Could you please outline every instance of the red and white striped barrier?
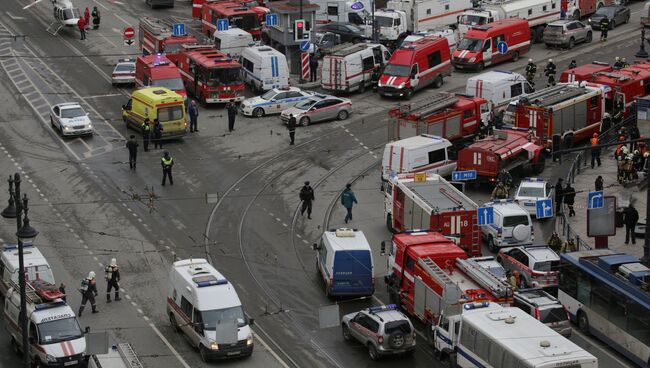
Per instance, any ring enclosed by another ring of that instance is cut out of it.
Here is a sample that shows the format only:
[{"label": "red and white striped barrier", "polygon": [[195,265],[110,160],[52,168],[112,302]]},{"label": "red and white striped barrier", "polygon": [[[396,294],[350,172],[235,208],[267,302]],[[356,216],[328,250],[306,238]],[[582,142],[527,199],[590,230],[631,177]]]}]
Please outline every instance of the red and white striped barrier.
[{"label": "red and white striped barrier", "polygon": [[301,53],[302,79],[305,80],[309,80],[310,76],[309,54],[310,53]]}]

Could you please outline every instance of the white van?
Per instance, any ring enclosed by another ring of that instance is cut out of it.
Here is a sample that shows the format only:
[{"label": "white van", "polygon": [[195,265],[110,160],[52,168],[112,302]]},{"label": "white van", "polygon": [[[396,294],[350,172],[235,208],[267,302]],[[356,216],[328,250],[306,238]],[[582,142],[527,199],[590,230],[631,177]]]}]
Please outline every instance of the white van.
[{"label": "white van", "polygon": [[[55,285],[54,277],[50,266],[47,261],[38,248],[32,245],[24,245],[23,249],[24,259],[24,265],[26,273],[26,281],[39,280],[46,281]],[[18,284],[19,270],[18,248],[17,245],[4,245],[0,259],[0,294],[4,296],[10,287],[10,280]]]},{"label": "white van", "polygon": [[434,173],[443,176],[450,176],[452,172],[456,169],[456,151],[451,142],[444,138],[432,135],[423,134],[421,135],[412,137],[388,143],[385,147],[382,162],[382,180],[388,181],[390,177],[398,174],[418,172]]},{"label": "white van", "polygon": [[510,71],[497,70],[487,72],[468,78],[466,85],[466,94],[475,97],[480,97],[489,101],[492,110],[495,114],[503,112],[506,109],[510,102],[528,94],[534,92],[534,88],[530,85],[522,75]]},{"label": "white van", "polygon": [[[254,320],[247,317],[239,298],[232,284],[210,264],[204,259],[188,259],[173,262],[170,273],[170,284],[166,307],[170,322],[173,328],[182,332],[187,336],[192,345],[198,348],[203,361],[207,362],[213,358],[223,358],[249,356],[253,353],[253,336],[250,326]],[[217,337],[231,336],[226,341]]]},{"label": "white van", "polygon": [[456,32],[452,29],[444,29],[442,30],[433,30],[425,32],[416,32],[411,34],[404,38],[401,43],[399,47],[404,47],[418,40],[428,36],[432,36],[443,37],[447,38],[449,45],[451,54],[455,50],[458,42],[458,36]]},{"label": "white van", "polygon": [[289,71],[287,61],[285,55],[270,46],[254,46],[243,48],[241,55],[242,71],[244,81],[250,85],[253,90],[266,91],[276,88],[289,88]]},{"label": "white van", "polygon": [[363,92],[372,82],[372,77],[375,70],[380,70],[387,63],[390,58],[391,54],[386,47],[380,44],[362,43],[352,44],[346,43],[333,48],[328,55],[323,58],[321,72],[322,88],[328,91],[345,92],[349,92],[357,90]]},{"label": "white van", "polygon": [[531,245],[534,240],[534,231],[530,214],[523,208],[511,199],[502,199],[484,204],[483,207],[492,207],[494,211],[493,223],[488,225],[481,225],[482,238],[487,242],[488,248],[494,253],[498,252],[500,248],[518,246]]},{"label": "white van", "polygon": [[355,229],[342,228],[334,230],[324,231],[319,244],[314,244],[313,247],[316,251],[316,263],[325,284],[326,296],[366,296],[374,294],[374,272],[371,248],[363,232]]},{"label": "white van", "polygon": [[[86,355],[86,339],[73,310],[60,298],[64,296],[55,285],[43,281],[37,282],[26,283],[26,306],[28,321],[28,338],[30,342],[29,354],[33,367],[61,367],[82,368],[87,366],[89,356]],[[22,332],[19,326],[20,304],[20,294],[18,286],[12,282],[11,287],[7,292],[4,307],[4,317],[14,350],[24,351],[22,344]]]},{"label": "white van", "polygon": [[237,58],[242,54],[242,50],[255,44],[251,34],[240,28],[228,28],[227,30],[217,31],[213,34],[215,47],[221,52]]}]

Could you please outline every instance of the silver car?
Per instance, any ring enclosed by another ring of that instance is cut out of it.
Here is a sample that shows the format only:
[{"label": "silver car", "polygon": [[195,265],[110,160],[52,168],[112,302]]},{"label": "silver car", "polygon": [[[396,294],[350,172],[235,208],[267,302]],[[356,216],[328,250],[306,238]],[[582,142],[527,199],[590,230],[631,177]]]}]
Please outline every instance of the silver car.
[{"label": "silver car", "polygon": [[532,288],[530,289],[522,289],[514,293],[514,306],[519,308],[537,319],[560,334],[568,338],[571,336],[572,330],[570,320],[568,314],[559,300],[543,290],[539,288]]},{"label": "silver car", "polygon": [[131,59],[119,59],[112,73],[111,77],[111,81],[114,86],[125,84],[135,84],[135,73],[136,65],[135,60]]},{"label": "silver car", "polygon": [[383,356],[387,355],[402,354],[411,354],[415,351],[416,345],[416,337],[414,328],[408,317],[398,310],[396,305],[386,305],[364,309],[358,312],[345,315],[342,319],[342,332],[344,340],[349,341],[356,339],[368,348],[369,357],[373,360],[377,360]]},{"label": "silver car", "polygon": [[315,95],[297,104],[293,107],[285,110],[281,113],[281,118],[283,122],[287,123],[292,115],[296,118],[296,122],[302,126],[306,126],[312,123],[334,119],[343,120],[347,119],[352,112],[352,102],[350,99],[320,94]]},{"label": "silver car", "polygon": [[558,274],[560,263],[560,258],[549,246],[543,245],[530,245],[517,247],[505,248],[501,249],[497,256],[497,261],[502,264],[506,270],[513,273],[517,271],[527,287],[556,288],[558,284]]},{"label": "silver car", "polygon": [[50,113],[50,120],[52,127],[58,131],[63,136],[69,136],[92,135],[94,131],[91,121],[88,115],[78,103],[61,103],[56,105],[52,106]]},{"label": "silver car", "polygon": [[591,26],[585,24],[578,20],[567,19],[569,20],[557,20],[549,24],[545,29],[543,33],[543,40],[547,47],[566,47],[571,50],[574,46],[574,45],[582,42],[589,43],[593,40],[593,31]]}]

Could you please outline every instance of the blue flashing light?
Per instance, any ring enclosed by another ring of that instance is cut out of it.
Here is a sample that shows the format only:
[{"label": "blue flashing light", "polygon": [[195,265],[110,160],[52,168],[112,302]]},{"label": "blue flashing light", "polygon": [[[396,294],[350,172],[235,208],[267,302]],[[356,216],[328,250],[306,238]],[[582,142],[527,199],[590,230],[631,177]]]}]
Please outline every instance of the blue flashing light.
[{"label": "blue flashing light", "polygon": [[66,305],[66,302],[62,300],[58,300],[53,302],[48,303],[44,303],[38,304],[35,306],[35,310],[43,310],[51,308],[53,308]]},{"label": "blue flashing light", "polygon": [[364,6],[362,2],[356,2],[352,4],[351,7],[352,10],[360,10],[364,9]]},{"label": "blue flashing light", "polygon": [[398,308],[396,304],[390,304],[388,305],[379,306],[371,307],[370,306],[369,310],[371,313],[375,313],[383,311],[393,310],[397,310]]},{"label": "blue flashing light", "polygon": [[[3,250],[6,251],[18,250],[18,245],[16,244],[6,244],[3,246]],[[23,244],[23,249],[28,248],[32,248],[35,246],[32,244]]]},{"label": "blue flashing light", "polygon": [[466,310],[471,310],[481,308],[485,308],[489,306],[491,304],[490,303],[486,301],[484,302],[480,302],[464,304],[463,307]]},{"label": "blue flashing light", "polygon": [[530,177],[526,177],[525,176],[524,181],[544,182],[545,181],[544,178]]}]

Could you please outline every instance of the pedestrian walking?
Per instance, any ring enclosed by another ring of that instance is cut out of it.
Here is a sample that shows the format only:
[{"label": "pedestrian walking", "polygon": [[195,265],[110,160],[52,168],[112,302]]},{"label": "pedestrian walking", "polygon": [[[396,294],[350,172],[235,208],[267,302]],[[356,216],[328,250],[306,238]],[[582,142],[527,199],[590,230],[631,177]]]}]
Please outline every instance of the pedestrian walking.
[{"label": "pedestrian walking", "polygon": [[310,82],[316,82],[317,78],[317,74],[318,66],[319,63],[315,53],[311,53],[313,54],[310,54],[309,62],[310,70]]},{"label": "pedestrian walking", "polygon": [[[631,126],[628,131],[630,140],[636,140],[640,138],[640,131],[635,121]],[[633,143],[630,143],[630,151],[632,152],[637,149],[639,143],[635,142],[631,142]]]},{"label": "pedestrian walking", "polygon": [[86,40],[86,35],[85,31],[86,25],[85,19],[82,17],[80,17],[77,23],[80,33],[80,40]]},{"label": "pedestrian walking", "polygon": [[342,205],[346,208],[347,212],[345,219],[345,224],[352,220],[352,209],[354,203],[358,203],[354,193],[351,189],[351,184],[346,184],[346,188],[343,192],[341,196],[341,201]]},{"label": "pedestrian walking", "polygon": [[602,176],[599,175],[596,179],[595,182],[595,191],[603,191],[604,183]]},{"label": "pedestrian walking", "polygon": [[86,29],[88,29],[90,25],[90,11],[88,7],[86,7],[84,11],[84,17]]},{"label": "pedestrian walking", "polygon": [[291,113],[290,116],[287,126],[287,128],[289,132],[290,141],[290,145],[294,145],[295,144],[294,140],[295,140],[296,120],[295,116]]},{"label": "pedestrian walking", "polygon": [[191,100],[189,104],[188,103],[187,111],[190,121],[190,132],[198,132],[197,124],[199,112],[198,107],[195,100]]},{"label": "pedestrian walking", "polygon": [[601,150],[599,146],[598,148],[599,142],[598,133],[593,133],[593,135],[590,141],[591,147],[592,145],[591,152],[591,168],[594,169],[595,165],[596,161],[599,168],[601,165],[601,161],[600,156]]},{"label": "pedestrian walking", "polygon": [[99,28],[101,16],[100,17],[100,12],[97,7],[98,6],[94,6],[91,14],[92,18],[93,28],[93,30],[97,30]]},{"label": "pedestrian walking", "polygon": [[153,130],[153,134],[154,148],[158,148],[162,149],[163,148],[162,141],[162,135],[164,130],[162,126],[157,118],[154,119]]},{"label": "pedestrian walking", "polygon": [[301,211],[301,215],[304,215],[304,212],[307,211],[308,219],[311,219],[312,206],[312,202],[315,200],[314,191],[310,185],[310,181],[305,181],[304,185],[301,190],[299,196],[302,202]]},{"label": "pedestrian walking", "polygon": [[110,263],[105,269],[105,278],[107,282],[107,290],[106,295],[107,303],[111,303],[111,290],[114,289],[115,301],[120,301],[121,299],[119,294],[120,290],[119,283],[120,279],[120,275],[119,268],[116,262],[116,258],[112,258]]},{"label": "pedestrian walking", "polygon": [[58,289],[61,294],[63,294],[64,295],[60,298],[64,301],[67,301],[66,288],[65,290],[66,286],[63,282],[61,282]]},{"label": "pedestrian walking", "polygon": [[626,246],[629,243],[631,237],[632,244],[636,244],[634,231],[638,221],[639,217],[638,211],[634,207],[632,203],[624,211],[624,222],[626,230],[625,242]]},{"label": "pedestrian walking", "polygon": [[235,130],[234,125],[235,127],[235,121],[237,113],[237,107],[234,101],[235,100],[230,100],[226,105],[227,112],[228,118],[228,126],[229,132],[231,132]]},{"label": "pedestrian walking", "polygon": [[173,164],[173,159],[170,155],[169,152],[165,151],[162,158],[161,159],[161,164],[163,172],[162,186],[165,186],[166,180],[166,178],[169,178],[170,185],[173,185],[172,169],[174,162]]},{"label": "pedestrian walking", "polygon": [[610,23],[609,19],[606,15],[600,22],[599,24],[601,33],[600,40],[606,43],[608,35],[608,31],[610,27]]},{"label": "pedestrian walking", "polygon": [[97,313],[99,312],[96,307],[96,302],[95,298],[98,294],[96,285],[96,281],[95,277],[96,275],[94,271],[90,271],[87,278],[83,279],[81,283],[80,291],[82,295],[82,299],[81,304],[78,311],[78,317],[81,317],[86,305],[89,300],[92,308],[92,313]]},{"label": "pedestrian walking", "polygon": [[566,186],[565,186],[563,195],[564,195],[563,201],[567,206],[569,210],[569,217],[571,217],[575,216],[574,206],[575,198],[576,193],[574,188],[571,186],[570,182],[567,182]]},{"label": "pedestrian walking", "polygon": [[556,85],[555,79],[555,76],[557,69],[556,65],[554,64],[552,59],[549,59],[547,64],[544,70],[544,72],[548,79],[547,80],[547,87]]},{"label": "pedestrian walking", "polygon": [[559,178],[555,186],[555,209],[556,215],[558,215],[562,213],[562,207],[564,196],[564,190],[562,186],[563,179]]},{"label": "pedestrian walking", "polygon": [[137,153],[137,149],[139,145],[137,142],[135,135],[131,135],[129,140],[126,142],[126,146],[129,152],[129,161],[130,169],[134,170],[136,169]]},{"label": "pedestrian walking", "polygon": [[149,123],[150,122],[148,118],[145,118],[144,122],[141,128],[142,128],[144,152],[148,152],[149,150],[148,148],[150,139],[151,127]]}]

